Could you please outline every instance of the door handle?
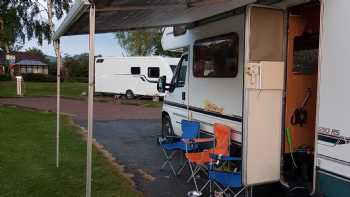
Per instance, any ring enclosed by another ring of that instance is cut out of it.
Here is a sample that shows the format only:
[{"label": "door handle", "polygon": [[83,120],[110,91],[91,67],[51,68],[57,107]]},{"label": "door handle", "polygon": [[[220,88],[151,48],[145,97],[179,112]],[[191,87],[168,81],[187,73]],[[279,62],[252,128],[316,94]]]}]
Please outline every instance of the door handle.
[{"label": "door handle", "polygon": [[186,93],[184,92],[182,92],[182,100],[185,100],[186,98]]}]

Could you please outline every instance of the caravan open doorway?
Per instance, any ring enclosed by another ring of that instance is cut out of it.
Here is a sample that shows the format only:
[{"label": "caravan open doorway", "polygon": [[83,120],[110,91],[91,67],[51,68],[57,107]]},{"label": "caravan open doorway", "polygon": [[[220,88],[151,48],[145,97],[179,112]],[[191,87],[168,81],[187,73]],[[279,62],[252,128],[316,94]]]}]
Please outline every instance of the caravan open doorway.
[{"label": "caravan open doorway", "polygon": [[286,90],[284,123],[285,127],[283,166],[283,172],[282,176],[291,188],[297,188],[312,189],[315,141],[316,105],[317,101],[318,61],[319,42],[320,22],[320,2],[314,2],[293,7],[288,10],[288,26],[286,80],[285,90]]}]

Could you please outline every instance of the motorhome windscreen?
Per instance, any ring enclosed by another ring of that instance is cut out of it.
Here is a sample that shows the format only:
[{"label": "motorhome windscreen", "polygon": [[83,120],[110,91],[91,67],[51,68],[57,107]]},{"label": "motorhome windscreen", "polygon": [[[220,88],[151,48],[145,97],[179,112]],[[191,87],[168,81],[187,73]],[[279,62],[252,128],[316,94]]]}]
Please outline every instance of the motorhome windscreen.
[{"label": "motorhome windscreen", "polygon": [[181,62],[179,70],[178,77],[177,75],[176,87],[184,87],[185,83],[187,67],[188,63],[188,56],[184,56]]},{"label": "motorhome windscreen", "polygon": [[227,78],[236,77],[238,70],[238,53],[239,41],[237,33],[231,33],[225,35],[217,36],[196,41],[194,45],[194,55],[193,72],[195,77],[204,77],[223,78]]},{"label": "motorhome windscreen", "polygon": [[174,74],[177,66],[177,65],[170,65],[172,71]]}]

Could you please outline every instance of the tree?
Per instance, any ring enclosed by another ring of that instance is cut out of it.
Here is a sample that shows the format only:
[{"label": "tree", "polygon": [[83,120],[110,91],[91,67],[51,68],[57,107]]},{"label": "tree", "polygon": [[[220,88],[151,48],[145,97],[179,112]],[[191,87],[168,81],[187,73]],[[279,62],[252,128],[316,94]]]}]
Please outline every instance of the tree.
[{"label": "tree", "polygon": [[[0,32],[0,40],[1,44],[0,48],[7,53],[16,50],[24,44],[26,40],[30,40],[33,38],[37,39],[39,45],[41,45],[45,39],[49,44],[51,41],[51,36],[53,32],[53,23],[52,21],[54,17],[60,19],[63,15],[63,13],[69,9],[69,4],[72,0],[0,0],[0,17],[3,21],[3,31]],[[45,2],[48,4],[46,6],[41,2]]]},{"label": "tree", "polygon": [[152,55],[171,56],[175,57],[179,56],[179,53],[167,51],[163,50],[161,45],[162,29],[156,28],[151,29],[137,30],[125,32],[120,32],[114,33],[117,39],[119,44],[124,50],[128,56],[145,56]]},{"label": "tree", "polygon": [[42,51],[42,50],[39,49],[34,47],[33,47],[26,49],[26,52],[32,54],[34,54],[40,58],[40,60],[44,61],[44,63],[49,63],[49,59],[47,57]]},{"label": "tree", "polygon": [[66,80],[73,81],[86,82],[88,78],[88,72],[89,54],[87,53],[83,53],[83,54],[71,56],[66,54],[63,60],[64,64],[65,72],[65,78]]},{"label": "tree", "polygon": [[[18,37],[20,37],[20,33],[21,26],[18,19],[16,12],[14,9],[10,9],[6,11],[6,14],[2,14],[1,10],[0,13],[1,26],[0,31],[0,47],[1,51],[5,51],[7,53],[11,51],[15,51],[20,49],[21,45],[17,44],[18,40]],[[1,2],[0,5],[1,7]]]}]

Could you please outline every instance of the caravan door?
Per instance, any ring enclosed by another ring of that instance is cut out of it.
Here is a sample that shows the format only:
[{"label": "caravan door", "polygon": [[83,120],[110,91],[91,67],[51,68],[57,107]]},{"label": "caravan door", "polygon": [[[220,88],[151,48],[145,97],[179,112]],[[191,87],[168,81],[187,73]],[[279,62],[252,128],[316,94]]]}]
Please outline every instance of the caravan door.
[{"label": "caravan door", "polygon": [[246,185],[252,185],[278,181],[280,180],[281,149],[283,101],[284,83],[284,72],[285,64],[284,51],[285,27],[284,10],[265,7],[251,6],[247,8],[246,19],[246,30],[245,43],[246,49],[245,54],[244,111],[243,122],[244,126],[243,137],[243,183]]}]

